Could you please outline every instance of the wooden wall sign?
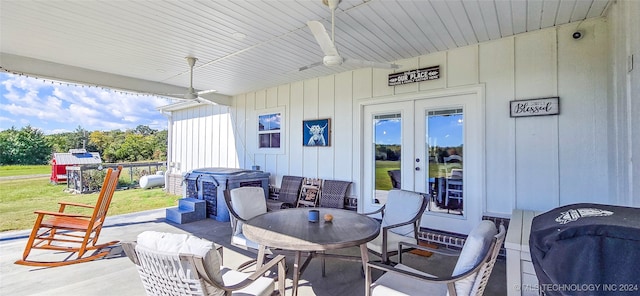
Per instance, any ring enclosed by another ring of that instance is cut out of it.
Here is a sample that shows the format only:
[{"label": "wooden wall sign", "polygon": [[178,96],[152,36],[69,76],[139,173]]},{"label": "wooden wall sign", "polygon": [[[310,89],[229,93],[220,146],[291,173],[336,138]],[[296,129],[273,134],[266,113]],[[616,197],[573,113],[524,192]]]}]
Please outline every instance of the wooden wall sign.
[{"label": "wooden wall sign", "polygon": [[559,97],[550,97],[548,98],[544,98],[524,100],[518,100],[510,101],[510,117],[519,117],[538,116],[555,115],[559,114]]},{"label": "wooden wall sign", "polygon": [[390,74],[388,76],[388,86],[393,86],[411,83],[430,80],[439,79],[440,77],[440,69],[438,65],[430,67]]}]

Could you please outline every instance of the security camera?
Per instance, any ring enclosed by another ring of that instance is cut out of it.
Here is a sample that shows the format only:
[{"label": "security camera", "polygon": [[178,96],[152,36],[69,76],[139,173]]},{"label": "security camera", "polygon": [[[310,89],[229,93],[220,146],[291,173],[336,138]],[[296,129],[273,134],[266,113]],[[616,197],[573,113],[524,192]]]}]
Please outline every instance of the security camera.
[{"label": "security camera", "polygon": [[579,30],[574,32],[573,31],[572,37],[573,39],[578,40],[582,39],[584,35],[584,32]]}]

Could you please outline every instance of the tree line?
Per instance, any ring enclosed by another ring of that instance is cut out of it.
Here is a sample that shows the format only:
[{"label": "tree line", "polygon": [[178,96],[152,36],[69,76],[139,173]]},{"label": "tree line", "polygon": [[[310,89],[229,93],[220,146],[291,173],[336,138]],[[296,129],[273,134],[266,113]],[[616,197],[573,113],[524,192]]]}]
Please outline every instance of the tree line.
[{"label": "tree line", "polygon": [[164,161],[167,157],[167,140],[168,134],[167,130],[156,130],[144,125],[140,125],[133,129],[123,131],[119,130],[105,131],[88,131],[79,126],[74,132],[70,132],[46,135],[39,129],[28,126],[18,129],[14,127],[0,132],[0,165],[30,165],[47,164],[51,161],[53,153],[67,152],[71,149],[83,148],[90,152],[99,152],[104,163],[147,161]]}]

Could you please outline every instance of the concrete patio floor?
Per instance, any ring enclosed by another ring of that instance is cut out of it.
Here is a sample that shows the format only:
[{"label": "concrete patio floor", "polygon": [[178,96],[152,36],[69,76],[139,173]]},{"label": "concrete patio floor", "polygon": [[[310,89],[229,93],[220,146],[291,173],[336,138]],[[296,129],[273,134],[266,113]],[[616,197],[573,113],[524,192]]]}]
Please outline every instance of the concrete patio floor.
[{"label": "concrete patio floor", "polygon": [[[53,268],[30,267],[13,264],[21,255],[30,231],[13,231],[0,234],[0,295],[146,295],[134,266],[124,254],[119,246],[114,247],[106,258],[85,263]],[[230,245],[231,228],[228,222],[220,222],[210,219],[179,225],[165,221],[165,209],[161,209],[117,216],[108,217],[98,242],[106,242],[114,240],[133,241],[140,232],[151,230],[178,233],[189,233],[215,242],[224,246],[224,266],[235,267],[255,256],[250,252]],[[301,277],[299,295],[320,295],[325,296],[364,295],[364,278],[360,275],[361,264],[356,262],[327,259],[326,270],[327,277],[321,277],[319,260],[313,260]],[[429,272],[436,275],[451,273],[456,259],[435,255],[428,258],[415,255],[408,255],[417,257],[405,261],[429,267]],[[485,295],[497,296],[506,295],[505,261],[499,258],[489,282]],[[287,295],[291,292],[291,269],[286,281]],[[358,255],[358,248],[350,248],[340,252]],[[36,260],[40,256],[49,255],[35,249],[32,254]],[[292,260],[289,255],[286,262],[292,267]]]}]

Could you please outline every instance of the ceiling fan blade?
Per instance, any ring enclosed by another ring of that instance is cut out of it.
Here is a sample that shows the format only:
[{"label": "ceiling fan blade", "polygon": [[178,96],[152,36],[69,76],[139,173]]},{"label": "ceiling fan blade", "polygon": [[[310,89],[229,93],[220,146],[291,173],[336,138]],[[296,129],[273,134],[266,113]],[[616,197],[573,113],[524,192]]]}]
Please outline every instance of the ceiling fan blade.
[{"label": "ceiling fan blade", "polygon": [[178,95],[179,96],[173,95],[160,94],[160,96],[164,97],[171,100],[184,101],[192,101],[196,100],[194,99],[185,98],[184,94]]},{"label": "ceiling fan blade", "polygon": [[375,68],[392,69],[398,69],[400,66],[396,64],[390,63],[385,63],[370,61],[361,60],[348,58],[344,58],[343,64],[344,63],[345,64],[357,66],[362,67],[371,67]]},{"label": "ceiling fan blade", "polygon": [[164,96],[168,97],[177,98],[182,98],[184,97],[184,93],[153,93],[156,95]]},{"label": "ceiling fan blade", "polygon": [[320,46],[325,56],[339,56],[337,49],[334,43],[329,36],[324,26],[320,22],[316,21],[308,21],[307,24],[309,28],[314,36],[317,42]]},{"label": "ceiling fan blade", "polygon": [[213,105],[217,105],[218,104],[202,97],[197,97],[195,100],[196,102],[201,103],[205,103]]},{"label": "ceiling fan blade", "polygon": [[301,67],[297,70],[299,71],[302,71],[315,67],[323,65],[323,62],[317,62],[315,63]]},{"label": "ceiling fan blade", "polygon": [[217,92],[217,90],[209,89],[211,90],[206,90],[198,91],[197,94],[199,96],[205,94],[207,94]]}]

